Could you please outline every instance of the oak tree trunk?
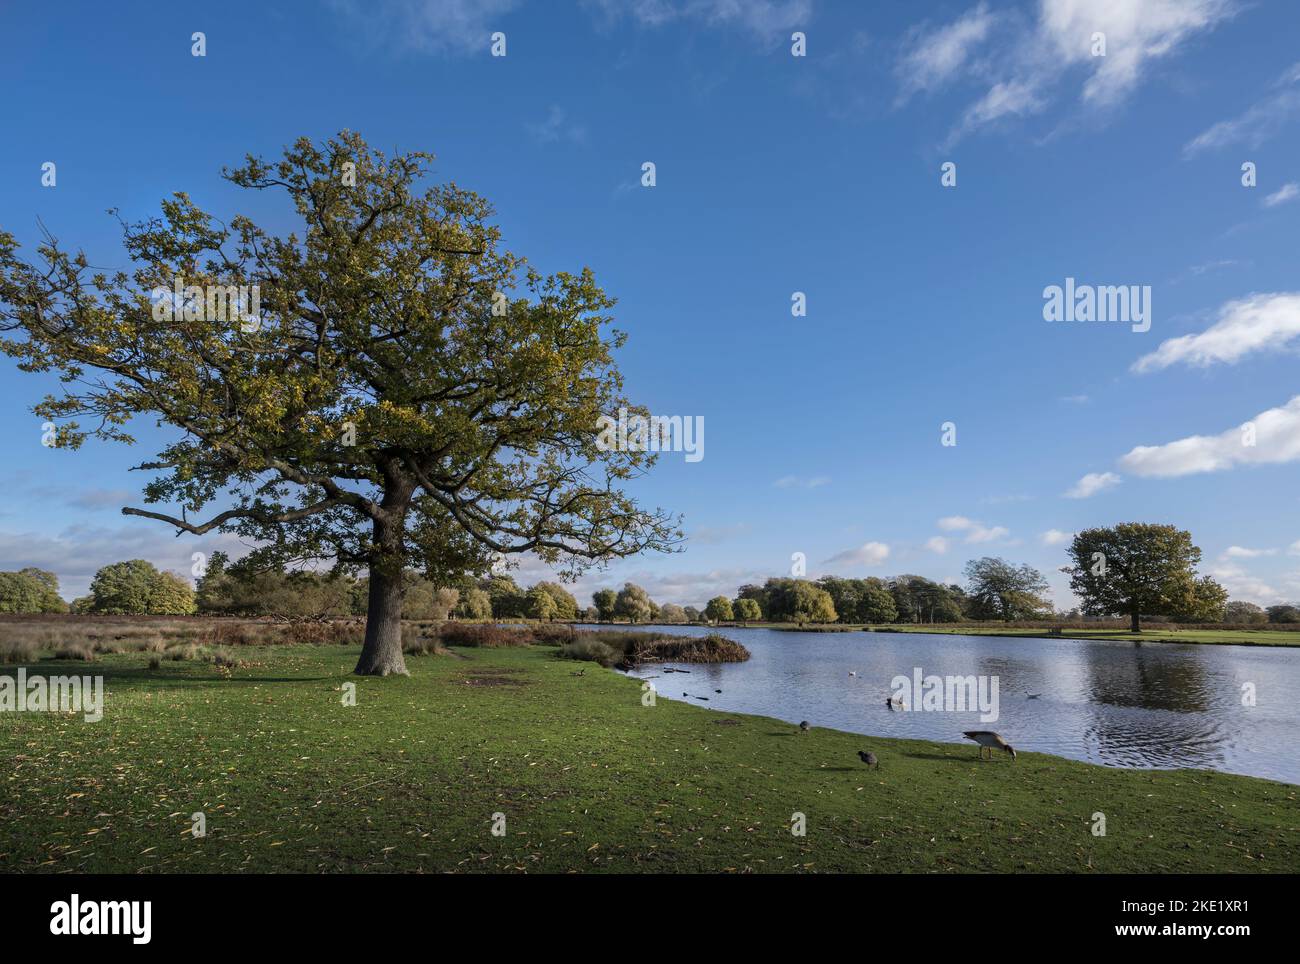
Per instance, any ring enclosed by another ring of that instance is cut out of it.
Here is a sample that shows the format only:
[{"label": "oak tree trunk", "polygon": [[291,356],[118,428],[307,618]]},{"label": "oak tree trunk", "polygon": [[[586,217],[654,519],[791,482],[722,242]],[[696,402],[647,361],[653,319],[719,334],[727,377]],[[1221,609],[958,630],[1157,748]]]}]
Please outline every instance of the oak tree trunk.
[{"label": "oak tree trunk", "polygon": [[353,674],[384,676],[392,674],[408,675],[404,660],[401,635],[401,614],[404,595],[404,557],[402,540],[404,523],[404,512],[398,511],[395,518],[376,520],[374,527],[374,552],[369,569],[368,606],[365,637],[362,652]]},{"label": "oak tree trunk", "polygon": [[1136,633],[1141,633],[1139,619],[1139,609],[1135,606],[1131,612],[1131,632]]}]

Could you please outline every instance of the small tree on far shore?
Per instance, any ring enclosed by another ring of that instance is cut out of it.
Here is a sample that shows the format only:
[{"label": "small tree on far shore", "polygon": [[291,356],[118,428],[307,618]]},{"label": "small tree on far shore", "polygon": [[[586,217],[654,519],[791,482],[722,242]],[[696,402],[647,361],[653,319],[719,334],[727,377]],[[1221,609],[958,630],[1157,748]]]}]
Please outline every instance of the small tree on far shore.
[{"label": "small tree on far shore", "polygon": [[719,595],[709,600],[706,606],[704,615],[707,620],[714,622],[730,621],[734,619],[734,613],[732,603],[727,597]]}]

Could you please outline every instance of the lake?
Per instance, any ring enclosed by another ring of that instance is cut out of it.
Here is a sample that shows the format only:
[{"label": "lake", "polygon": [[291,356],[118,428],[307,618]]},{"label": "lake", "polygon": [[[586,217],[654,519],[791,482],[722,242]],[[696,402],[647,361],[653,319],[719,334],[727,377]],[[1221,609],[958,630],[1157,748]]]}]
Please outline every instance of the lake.
[{"label": "lake", "polygon": [[[677,699],[717,711],[756,714],[865,734],[961,743],[964,729],[995,729],[1017,748],[1116,767],[1212,769],[1300,784],[1300,648],[1119,642],[1064,638],[1038,639],[915,633],[811,633],[753,628],[723,629],[722,633],[748,647],[753,658],[740,664],[655,664],[628,675],[653,679],[660,698]],[[990,677],[998,680],[998,720],[982,723],[978,711],[919,711],[909,697],[906,710],[891,710],[885,705],[895,676],[912,676],[917,667],[926,675]],[[700,635],[699,626],[637,627],[680,635]],[[1254,684],[1256,706],[1243,705],[1243,684]],[[689,675],[663,672],[669,667],[689,670]]]}]

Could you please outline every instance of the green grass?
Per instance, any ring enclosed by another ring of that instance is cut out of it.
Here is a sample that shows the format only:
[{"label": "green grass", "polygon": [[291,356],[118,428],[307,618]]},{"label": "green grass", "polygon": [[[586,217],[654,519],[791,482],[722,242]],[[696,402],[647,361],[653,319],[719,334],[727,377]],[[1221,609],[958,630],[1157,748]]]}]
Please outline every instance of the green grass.
[{"label": "green grass", "polygon": [[[1199,771],[1135,771],[1104,768],[1033,753],[979,763],[975,746],[872,738],[818,728],[805,736],[783,721],[715,712],[663,699],[646,708],[636,681],[590,664],[559,660],[553,648],[461,650],[458,655],[410,658],[410,678],[351,678],[355,647],[240,648],[249,665],[227,671],[199,663],[167,662],[149,671],[144,654],[108,656],[91,663],[44,661],[47,673],[105,673],[107,708],[103,722],[49,714],[0,714],[0,868],[9,871],[85,872],[378,871],[830,871],[1255,872],[1300,870],[1300,787]],[[866,771],[854,754],[871,747],[881,759],[880,771]],[[208,837],[190,836],[190,813],[206,812]],[[341,706],[341,685],[357,683],[357,706]],[[806,813],[807,836],[791,836],[791,815]],[[1106,814],[1107,836],[1091,835],[1093,813]],[[490,833],[495,812],[506,814],[506,836]]]}]

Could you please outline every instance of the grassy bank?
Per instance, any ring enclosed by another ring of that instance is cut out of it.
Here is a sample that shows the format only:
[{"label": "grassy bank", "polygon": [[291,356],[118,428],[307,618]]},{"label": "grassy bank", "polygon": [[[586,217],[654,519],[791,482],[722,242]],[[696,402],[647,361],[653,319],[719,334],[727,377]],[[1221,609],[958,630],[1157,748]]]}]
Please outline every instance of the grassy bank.
[{"label": "grassy bank", "polygon": [[[45,659],[40,672],[105,674],[106,716],[99,724],[47,713],[0,713],[0,753],[5,773],[0,799],[0,867],[7,871],[867,871],[880,872],[1009,871],[1300,871],[1300,790],[1290,785],[1205,772],[1123,771],[1024,752],[1017,761],[977,762],[975,747],[882,739],[817,729],[806,735],[773,719],[719,713],[663,699],[644,707],[638,682],[610,671],[557,658],[555,648],[457,649],[452,655],[411,657],[409,678],[353,678],[354,646],[241,647],[235,667],[169,660],[150,670],[144,653],[105,655],[91,663]],[[854,755],[862,746],[876,750],[882,768],[867,772]],[[192,837],[190,814],[206,813],[208,836]],[[1107,816],[1107,836],[1093,837],[1090,820],[1098,810]],[[807,837],[789,832],[794,812],[806,813]],[[505,813],[506,836],[492,836],[493,813]],[[346,683],[356,683],[356,706],[341,705]]]}]

